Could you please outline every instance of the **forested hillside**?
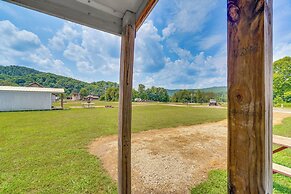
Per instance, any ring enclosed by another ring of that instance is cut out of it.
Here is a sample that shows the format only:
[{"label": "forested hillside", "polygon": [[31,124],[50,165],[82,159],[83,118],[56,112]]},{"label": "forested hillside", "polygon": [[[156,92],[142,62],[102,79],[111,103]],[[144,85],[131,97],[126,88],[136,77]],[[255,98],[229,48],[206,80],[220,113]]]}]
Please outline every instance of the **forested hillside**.
[{"label": "forested hillside", "polygon": [[0,85],[13,86],[26,86],[31,83],[36,82],[46,87],[59,88],[65,88],[65,94],[69,95],[74,92],[79,92],[83,88],[87,88],[88,92],[96,95],[101,95],[105,93],[106,88],[114,87],[118,87],[118,84],[113,82],[108,82],[102,81],[90,83],[85,82],[71,78],[50,73],[46,73],[42,72],[29,68],[18,66],[0,66]]},{"label": "forested hillside", "polygon": [[[204,93],[210,92],[218,94],[218,93],[225,94],[227,93],[227,88],[226,86],[222,86],[220,87],[214,87],[199,89],[188,89],[189,92],[197,92],[199,90],[201,92],[206,92]],[[176,90],[168,90],[169,95],[172,96],[177,92],[181,90],[177,89],[174,89]]]}]

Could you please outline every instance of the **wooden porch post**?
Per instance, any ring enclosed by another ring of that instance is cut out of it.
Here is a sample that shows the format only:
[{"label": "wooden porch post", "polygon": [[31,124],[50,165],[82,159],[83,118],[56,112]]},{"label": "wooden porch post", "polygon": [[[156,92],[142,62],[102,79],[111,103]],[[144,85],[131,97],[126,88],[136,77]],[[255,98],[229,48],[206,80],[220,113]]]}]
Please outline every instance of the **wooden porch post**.
[{"label": "wooden porch post", "polygon": [[228,0],[228,100],[229,98],[228,108],[228,193],[272,193],[272,24],[272,0]]},{"label": "wooden porch post", "polygon": [[63,103],[64,94],[61,94],[61,108],[64,109],[64,101]]},{"label": "wooden porch post", "polygon": [[134,53],[135,31],[135,14],[127,11],[123,19],[123,24],[121,46],[120,72],[120,84],[119,88],[120,92],[119,99],[119,125],[118,156],[118,194],[131,194],[131,130],[132,108],[132,91],[133,69]]}]

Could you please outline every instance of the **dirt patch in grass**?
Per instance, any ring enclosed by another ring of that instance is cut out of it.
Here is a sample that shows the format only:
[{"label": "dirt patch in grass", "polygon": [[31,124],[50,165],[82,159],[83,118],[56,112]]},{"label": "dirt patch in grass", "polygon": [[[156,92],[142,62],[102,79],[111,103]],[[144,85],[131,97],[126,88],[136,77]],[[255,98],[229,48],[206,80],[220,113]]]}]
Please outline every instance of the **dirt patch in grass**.
[{"label": "dirt patch in grass", "polygon": [[273,118],[273,125],[277,125],[282,124],[282,121],[286,118],[291,117],[291,112],[289,113],[275,112],[274,111]]},{"label": "dirt patch in grass", "polygon": [[[193,186],[207,178],[207,174],[209,170],[220,168],[225,168],[226,164],[226,121],[221,122],[184,127],[173,128],[154,130],[138,133],[132,135],[132,189],[133,193],[188,193]],[[117,136],[110,136],[96,139],[89,147],[89,151],[100,158],[105,168],[113,179],[117,181]]]},{"label": "dirt patch in grass", "polygon": [[[227,143],[227,122],[225,120],[220,122],[189,126],[185,126],[174,128],[168,128],[148,131],[132,134],[132,192],[140,194],[147,193],[190,193],[191,188],[196,185],[207,179],[207,175],[210,170],[217,169],[226,169]],[[101,159],[104,167],[113,179],[117,181],[117,144],[118,146],[117,135],[102,137],[95,140],[89,147],[89,152]],[[283,113],[274,113],[274,124],[280,124],[283,119],[291,115]]]}]

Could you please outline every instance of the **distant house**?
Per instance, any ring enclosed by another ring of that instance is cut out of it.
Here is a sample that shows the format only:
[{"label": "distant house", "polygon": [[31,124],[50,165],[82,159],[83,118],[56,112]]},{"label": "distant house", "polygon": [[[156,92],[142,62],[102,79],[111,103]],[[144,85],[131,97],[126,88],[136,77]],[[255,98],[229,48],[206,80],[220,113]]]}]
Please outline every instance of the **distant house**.
[{"label": "distant house", "polygon": [[94,100],[97,100],[101,97],[94,95],[89,95],[85,97],[86,101],[88,99]]},{"label": "distant house", "polygon": [[0,111],[10,111],[33,110],[51,110],[52,108],[52,95],[55,94],[62,94],[64,93],[64,89],[56,88],[51,88],[29,87],[18,87],[4,86],[0,86]]},{"label": "distant house", "polygon": [[76,101],[81,100],[81,98],[80,94],[75,92],[75,93],[72,94],[72,101]]},{"label": "distant house", "polygon": [[[31,87],[44,88],[42,85],[36,82],[32,82],[34,83],[29,83],[31,84],[27,85],[27,87]],[[58,96],[57,94],[52,94],[51,99],[52,103],[57,101],[59,97]]]},{"label": "distant house", "polygon": [[29,87],[37,87],[42,88],[44,87],[40,84],[36,82],[32,82],[34,83],[30,83],[30,84],[26,86]]}]

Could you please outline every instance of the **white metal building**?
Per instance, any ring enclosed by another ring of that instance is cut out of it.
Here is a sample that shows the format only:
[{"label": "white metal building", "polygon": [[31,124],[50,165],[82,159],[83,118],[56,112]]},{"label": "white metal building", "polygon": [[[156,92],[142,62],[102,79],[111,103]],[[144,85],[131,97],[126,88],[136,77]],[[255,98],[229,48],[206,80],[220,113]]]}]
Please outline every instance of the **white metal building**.
[{"label": "white metal building", "polygon": [[33,110],[51,110],[52,106],[52,100],[53,94],[60,94],[64,93],[64,89],[56,88],[50,88],[28,87],[18,87],[4,86],[0,86],[0,111],[10,111]]}]

